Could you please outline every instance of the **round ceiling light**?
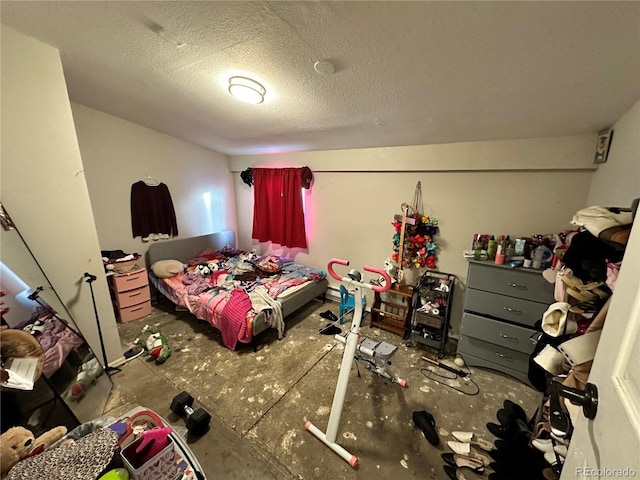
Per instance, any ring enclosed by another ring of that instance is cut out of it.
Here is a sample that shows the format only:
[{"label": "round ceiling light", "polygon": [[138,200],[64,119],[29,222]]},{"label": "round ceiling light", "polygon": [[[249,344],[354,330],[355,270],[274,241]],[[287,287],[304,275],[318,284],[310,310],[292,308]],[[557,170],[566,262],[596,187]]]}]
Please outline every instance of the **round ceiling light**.
[{"label": "round ceiling light", "polygon": [[253,104],[259,104],[263,102],[267,90],[261,84],[251,78],[240,76],[234,76],[229,79],[229,85],[228,90],[231,95],[243,102]]}]

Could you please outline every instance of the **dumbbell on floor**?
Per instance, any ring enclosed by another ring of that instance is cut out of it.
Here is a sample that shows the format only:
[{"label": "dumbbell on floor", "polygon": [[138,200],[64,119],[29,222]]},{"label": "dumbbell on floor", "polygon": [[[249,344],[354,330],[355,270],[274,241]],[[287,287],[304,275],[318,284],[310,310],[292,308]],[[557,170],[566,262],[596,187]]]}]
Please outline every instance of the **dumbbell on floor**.
[{"label": "dumbbell on floor", "polygon": [[202,408],[198,408],[195,412],[192,407],[194,399],[191,395],[183,391],[174,397],[170,407],[171,411],[180,416],[187,416],[186,426],[189,433],[195,436],[199,436],[205,433],[208,429],[211,416],[207,411]]}]

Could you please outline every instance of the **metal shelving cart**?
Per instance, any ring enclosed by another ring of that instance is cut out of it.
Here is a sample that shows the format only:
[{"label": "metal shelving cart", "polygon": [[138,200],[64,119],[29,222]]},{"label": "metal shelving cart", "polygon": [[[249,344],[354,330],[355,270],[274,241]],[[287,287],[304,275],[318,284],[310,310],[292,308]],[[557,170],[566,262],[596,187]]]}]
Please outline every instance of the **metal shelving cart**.
[{"label": "metal shelving cart", "polygon": [[410,339],[411,343],[419,343],[438,350],[438,357],[441,358],[444,354],[445,345],[448,339],[448,334],[455,279],[453,274],[436,271],[428,271],[419,277],[414,289]]}]

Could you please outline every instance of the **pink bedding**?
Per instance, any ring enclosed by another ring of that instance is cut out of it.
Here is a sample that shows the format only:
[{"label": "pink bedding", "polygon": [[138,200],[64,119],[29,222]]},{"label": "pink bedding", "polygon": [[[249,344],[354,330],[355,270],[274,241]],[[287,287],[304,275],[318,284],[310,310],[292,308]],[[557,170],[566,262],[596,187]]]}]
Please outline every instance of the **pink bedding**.
[{"label": "pink bedding", "polygon": [[235,349],[237,342],[248,343],[252,340],[252,321],[258,312],[251,300],[251,292],[259,286],[264,287],[271,298],[275,299],[289,288],[308,282],[319,281],[326,277],[325,272],[298,264],[284,257],[273,255],[260,258],[240,250],[228,251],[220,251],[205,250],[197,257],[191,260],[183,273],[170,278],[160,279],[149,273],[152,282],[160,291],[175,304],[185,307],[200,320],[205,320],[221,332],[223,342],[229,349]]}]

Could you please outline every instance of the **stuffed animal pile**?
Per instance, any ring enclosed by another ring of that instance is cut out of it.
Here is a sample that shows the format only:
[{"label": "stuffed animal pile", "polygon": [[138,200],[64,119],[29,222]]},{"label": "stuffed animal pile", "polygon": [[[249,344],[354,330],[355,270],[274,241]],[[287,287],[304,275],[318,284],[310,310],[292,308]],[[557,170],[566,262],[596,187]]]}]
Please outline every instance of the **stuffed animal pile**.
[{"label": "stuffed animal pile", "polygon": [[142,337],[136,338],[134,343],[143,347],[146,353],[156,360],[154,361],[158,364],[164,363],[171,354],[171,349],[168,343],[167,337],[158,328],[147,325],[142,329]]},{"label": "stuffed animal pile", "polygon": [[21,427],[12,427],[0,436],[0,472],[3,480],[6,478],[10,469],[24,459],[41,453],[66,435],[67,429],[63,425],[52,429],[35,438],[32,432],[25,428]]},{"label": "stuffed animal pile", "polygon": [[83,359],[83,362],[80,366],[74,382],[63,395],[66,401],[79,401],[85,394],[89,388],[102,373],[103,371],[102,367],[92,352]]}]

